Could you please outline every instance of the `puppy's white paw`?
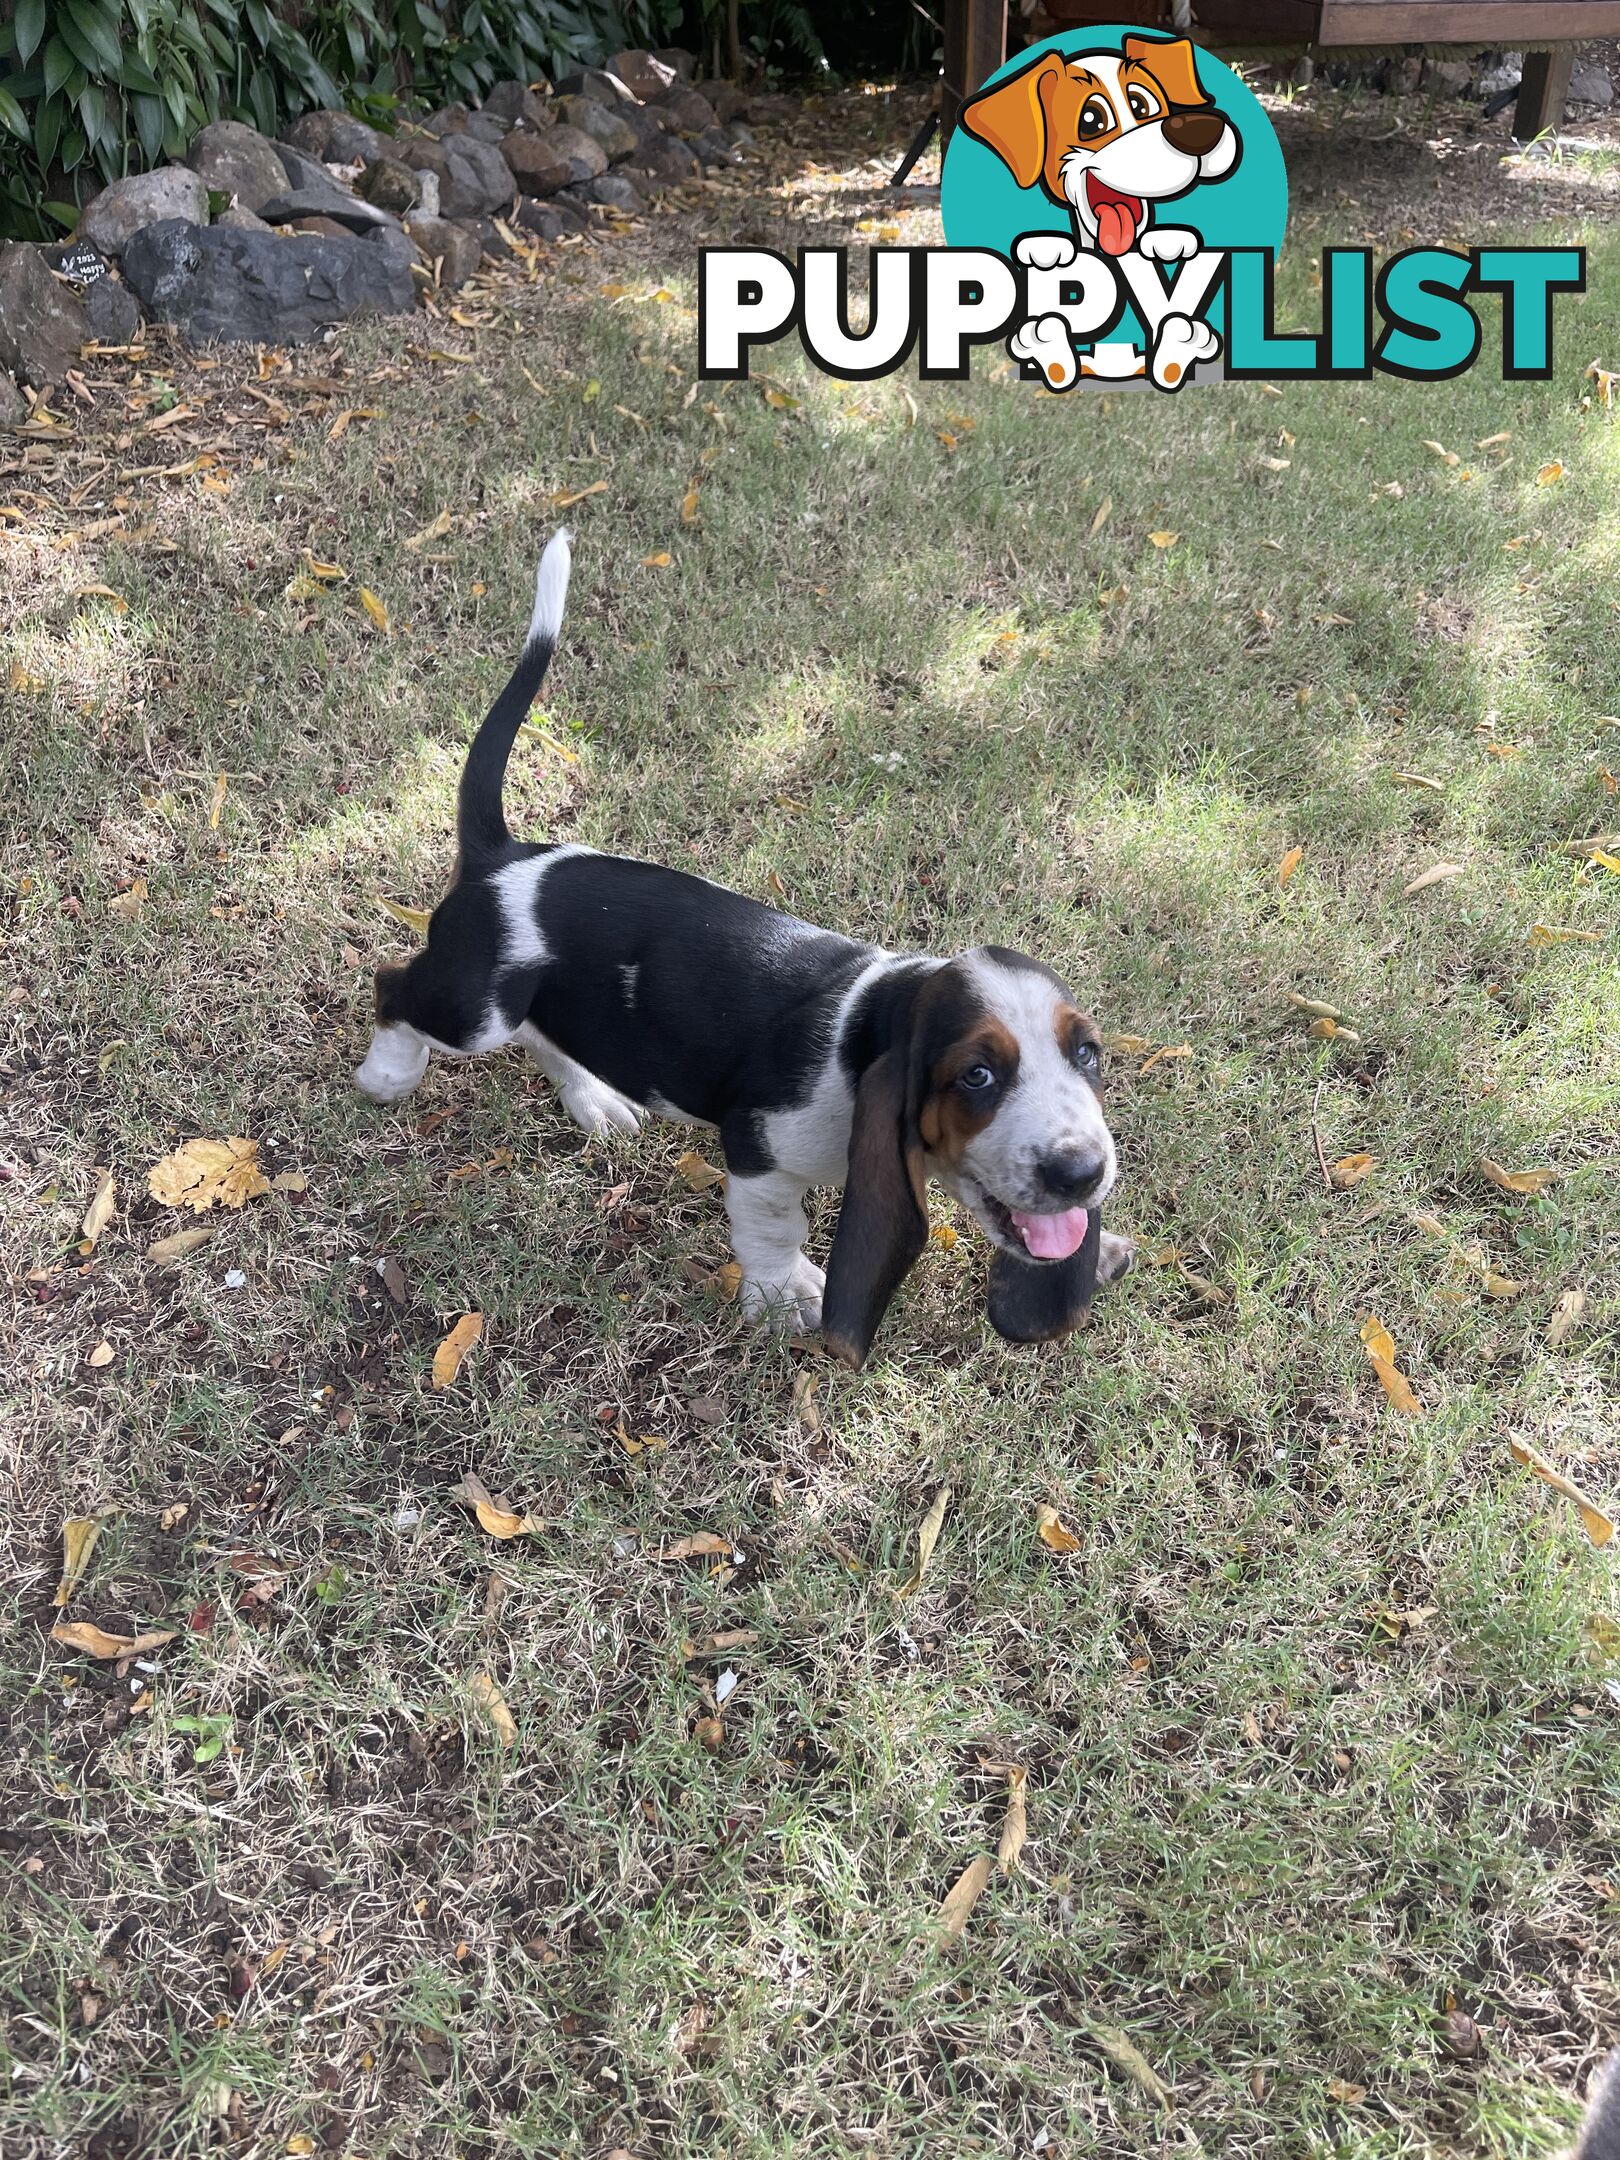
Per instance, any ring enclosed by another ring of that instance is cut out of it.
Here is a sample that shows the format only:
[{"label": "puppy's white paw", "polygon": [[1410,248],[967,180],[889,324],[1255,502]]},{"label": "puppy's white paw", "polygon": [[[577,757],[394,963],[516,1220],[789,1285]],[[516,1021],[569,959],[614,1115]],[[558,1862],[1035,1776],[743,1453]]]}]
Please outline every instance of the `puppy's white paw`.
[{"label": "puppy's white paw", "polygon": [[1111,1284],[1130,1271],[1134,1264],[1136,1249],[1133,1240],[1123,1235],[1104,1231],[1100,1234],[1097,1278],[1098,1284]]},{"label": "puppy's white paw", "polygon": [[812,1332],[820,1328],[826,1273],[801,1253],[790,1268],[781,1276],[771,1280],[745,1278],[740,1293],[741,1308],[747,1317],[766,1320],[772,1328],[784,1332]]},{"label": "puppy's white paw", "polygon": [[409,1026],[378,1026],[374,1031],[366,1058],[352,1075],[357,1089],[378,1105],[389,1105],[403,1100],[411,1094],[424,1076],[430,1059],[430,1047]]},{"label": "puppy's white paw", "polygon": [[633,1135],[641,1129],[642,1113],[637,1105],[594,1076],[582,1075],[559,1090],[563,1106],[575,1123],[590,1134],[615,1131]]},{"label": "puppy's white paw", "polygon": [[1183,315],[1172,314],[1165,317],[1155,342],[1149,371],[1153,381],[1160,389],[1174,391],[1184,383],[1191,369],[1199,362],[1213,358],[1222,350],[1219,335],[1208,323],[1191,319]]},{"label": "puppy's white paw", "polygon": [[1014,250],[1015,260],[1028,267],[1048,271],[1070,267],[1078,258],[1078,247],[1071,237],[1056,232],[1021,235],[1015,242]]},{"label": "puppy's white paw", "polygon": [[1151,260],[1169,262],[1187,260],[1198,253],[1203,244],[1199,235],[1190,229],[1167,227],[1151,227],[1141,236],[1137,244],[1138,252]]},{"label": "puppy's white paw", "polygon": [[1022,323],[1008,341],[1007,351],[1014,359],[1036,365],[1047,385],[1056,392],[1069,388],[1077,378],[1079,369],[1066,321],[1060,314],[1052,313]]}]

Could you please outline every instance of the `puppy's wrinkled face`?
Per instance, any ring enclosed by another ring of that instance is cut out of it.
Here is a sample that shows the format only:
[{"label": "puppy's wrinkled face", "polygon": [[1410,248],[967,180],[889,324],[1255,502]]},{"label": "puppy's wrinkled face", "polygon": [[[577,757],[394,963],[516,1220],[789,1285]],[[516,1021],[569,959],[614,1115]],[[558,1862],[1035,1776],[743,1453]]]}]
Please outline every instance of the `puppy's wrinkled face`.
[{"label": "puppy's wrinkled face", "polygon": [[1103,1205],[1116,1180],[1118,1156],[1102,1110],[1101,1039],[1060,978],[1036,961],[1000,948],[985,947],[950,962],[930,987],[927,1024],[916,1047],[917,1124],[931,1174],[966,1205],[996,1246],[1021,1257],[1056,1261],[1071,1258],[1085,1238],[1089,1212]]}]

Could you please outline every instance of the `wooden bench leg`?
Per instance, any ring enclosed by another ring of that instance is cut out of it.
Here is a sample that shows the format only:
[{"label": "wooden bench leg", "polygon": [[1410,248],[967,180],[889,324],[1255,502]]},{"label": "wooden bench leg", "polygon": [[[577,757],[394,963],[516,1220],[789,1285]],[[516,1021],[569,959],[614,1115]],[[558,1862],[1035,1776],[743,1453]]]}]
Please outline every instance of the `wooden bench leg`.
[{"label": "wooden bench leg", "polygon": [[1006,59],[1008,0],[946,0],[944,15],[944,66],[940,113],[942,147],[949,140],[961,108]]},{"label": "wooden bench leg", "polygon": [[1570,86],[1575,55],[1573,47],[1567,45],[1558,50],[1526,53],[1518,95],[1513,132],[1517,140],[1526,142],[1561,125]]}]

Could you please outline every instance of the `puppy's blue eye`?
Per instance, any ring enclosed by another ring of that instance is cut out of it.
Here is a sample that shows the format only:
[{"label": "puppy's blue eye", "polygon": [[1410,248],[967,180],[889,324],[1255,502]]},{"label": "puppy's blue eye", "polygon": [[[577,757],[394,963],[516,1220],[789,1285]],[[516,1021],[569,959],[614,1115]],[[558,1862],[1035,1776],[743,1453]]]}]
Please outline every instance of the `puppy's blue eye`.
[{"label": "puppy's blue eye", "polygon": [[995,1075],[986,1065],[978,1064],[965,1070],[960,1076],[960,1084],[969,1091],[980,1092],[994,1085]]},{"label": "puppy's blue eye", "polygon": [[1094,1071],[1100,1066],[1100,1055],[1096,1046],[1087,1042],[1080,1042],[1073,1051],[1074,1062],[1082,1071]]}]

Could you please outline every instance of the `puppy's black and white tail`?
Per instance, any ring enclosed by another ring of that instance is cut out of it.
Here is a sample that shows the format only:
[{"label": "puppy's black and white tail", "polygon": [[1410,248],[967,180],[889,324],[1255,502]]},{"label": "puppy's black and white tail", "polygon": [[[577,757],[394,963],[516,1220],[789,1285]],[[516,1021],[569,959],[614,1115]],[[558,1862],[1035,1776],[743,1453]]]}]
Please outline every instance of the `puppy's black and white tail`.
[{"label": "puppy's black and white tail", "polygon": [[483,721],[469,749],[459,791],[458,834],[464,866],[473,868],[497,854],[510,840],[502,805],[503,777],[516,736],[537,695],[555,648],[565,606],[571,567],[570,533],[561,528],[548,543],[538,563],[534,607],[523,652],[514,672]]}]

